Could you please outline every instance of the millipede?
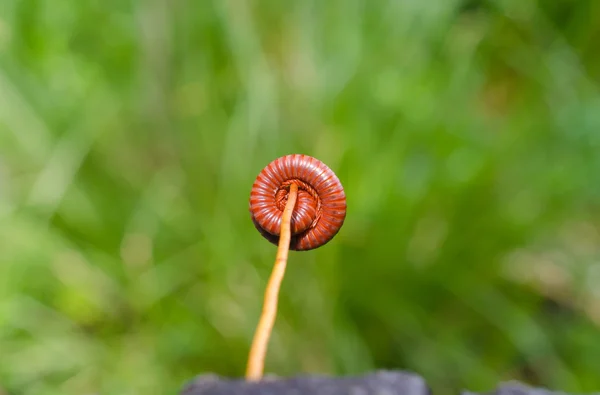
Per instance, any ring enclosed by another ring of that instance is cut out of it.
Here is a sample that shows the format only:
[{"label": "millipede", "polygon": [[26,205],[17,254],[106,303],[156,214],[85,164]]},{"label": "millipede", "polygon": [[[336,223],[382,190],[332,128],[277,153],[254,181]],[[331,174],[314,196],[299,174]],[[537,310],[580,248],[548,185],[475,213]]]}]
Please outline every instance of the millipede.
[{"label": "millipede", "polygon": [[329,167],[319,160],[309,156],[300,154],[294,154],[281,157],[271,162],[260,172],[253,185],[250,198],[250,211],[253,223],[259,232],[273,244],[278,244],[283,210],[286,204],[290,185],[294,182],[298,187],[297,203],[292,214],[291,225],[292,236],[289,249],[299,251],[304,251],[314,249],[327,243],[338,233],[344,222],[346,214],[346,199],[343,187],[337,176]]}]

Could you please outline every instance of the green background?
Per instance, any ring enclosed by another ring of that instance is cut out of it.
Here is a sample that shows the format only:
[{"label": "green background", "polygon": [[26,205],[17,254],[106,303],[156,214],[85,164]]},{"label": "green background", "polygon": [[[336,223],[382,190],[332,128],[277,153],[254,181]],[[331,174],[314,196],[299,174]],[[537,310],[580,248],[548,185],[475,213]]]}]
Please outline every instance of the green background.
[{"label": "green background", "polygon": [[313,251],[292,253],[280,298],[280,309],[267,359],[266,371],[279,375],[305,374],[352,375],[378,369],[406,369],[423,375],[439,395],[451,394],[463,388],[485,392],[508,378],[568,391],[600,391],[600,92],[600,2],[592,0],[404,1],[332,0],[99,1],[1,0],[0,5],[0,394],[175,394],[188,379],[203,372],[242,377],[276,248],[261,237],[250,221],[247,202],[254,178],[270,161],[290,153],[304,153],[322,160],[340,176],[348,198],[348,213],[343,229],[328,245]]}]

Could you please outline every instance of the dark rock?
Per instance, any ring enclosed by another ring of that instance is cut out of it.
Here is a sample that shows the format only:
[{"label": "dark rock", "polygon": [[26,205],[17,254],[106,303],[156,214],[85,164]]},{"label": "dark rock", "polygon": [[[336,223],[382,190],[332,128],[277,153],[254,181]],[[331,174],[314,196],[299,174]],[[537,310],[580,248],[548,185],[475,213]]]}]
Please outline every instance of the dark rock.
[{"label": "dark rock", "polygon": [[[503,383],[499,385],[494,393],[496,395],[568,395],[567,393],[559,391],[553,391],[548,389],[529,386],[516,381],[511,382]],[[600,392],[595,394],[600,395]]]},{"label": "dark rock", "polygon": [[224,378],[214,375],[202,375],[197,377],[184,388],[180,395],[430,395],[430,391],[423,378],[417,375],[403,372],[391,371],[378,371],[364,376],[338,378],[319,376],[300,376],[289,378],[266,377],[262,380],[257,382],[249,382],[243,379],[232,379]]},{"label": "dark rock", "polygon": [[[570,395],[564,392],[558,391],[553,391],[548,389],[536,387],[529,386],[525,384],[515,381],[509,381],[511,382],[500,383],[495,390],[485,393],[487,395]],[[467,391],[462,391],[460,395],[480,395],[478,393]],[[600,395],[600,393],[596,393],[596,395]],[[588,395],[594,395],[593,393]]]}]

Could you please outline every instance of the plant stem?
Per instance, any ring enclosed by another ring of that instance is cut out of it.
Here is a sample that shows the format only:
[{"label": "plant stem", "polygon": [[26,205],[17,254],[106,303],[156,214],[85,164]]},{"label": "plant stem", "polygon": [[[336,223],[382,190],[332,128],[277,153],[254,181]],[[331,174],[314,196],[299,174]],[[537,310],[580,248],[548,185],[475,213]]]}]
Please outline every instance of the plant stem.
[{"label": "plant stem", "polygon": [[298,185],[291,183],[288,198],[282,217],[279,243],[275,262],[265,293],[262,312],[254,337],[249,355],[246,373],[246,380],[255,381],[262,379],[265,357],[268,343],[275,320],[277,312],[278,298],[279,289],[284,276],[288,255],[291,236],[291,217],[297,198]]}]

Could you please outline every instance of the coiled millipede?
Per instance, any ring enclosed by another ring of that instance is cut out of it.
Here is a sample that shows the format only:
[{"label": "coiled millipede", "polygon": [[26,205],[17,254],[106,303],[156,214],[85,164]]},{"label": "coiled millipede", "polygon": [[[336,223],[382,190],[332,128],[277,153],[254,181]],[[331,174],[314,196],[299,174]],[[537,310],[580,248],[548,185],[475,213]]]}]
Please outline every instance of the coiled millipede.
[{"label": "coiled millipede", "polygon": [[259,380],[262,376],[267,345],[276,316],[278,293],[285,269],[289,249],[300,251],[310,250],[326,244],[337,234],[344,222],[346,214],[346,198],[341,182],[332,170],[320,161],[310,156],[294,154],[275,159],[261,171],[253,185],[250,198],[250,210],[252,221],[261,234],[272,243],[278,245],[276,260],[265,293],[263,309],[255,334],[249,356],[246,377],[250,380]]}]

